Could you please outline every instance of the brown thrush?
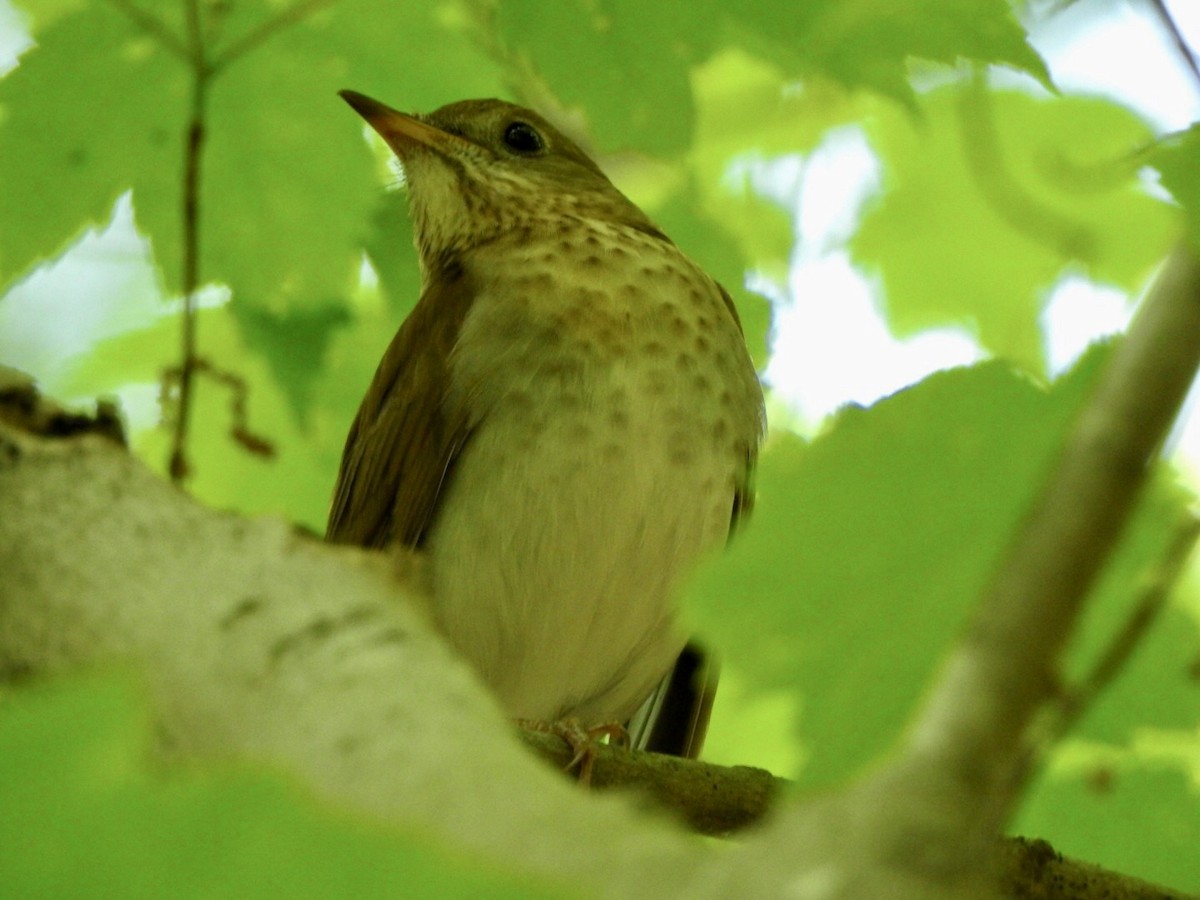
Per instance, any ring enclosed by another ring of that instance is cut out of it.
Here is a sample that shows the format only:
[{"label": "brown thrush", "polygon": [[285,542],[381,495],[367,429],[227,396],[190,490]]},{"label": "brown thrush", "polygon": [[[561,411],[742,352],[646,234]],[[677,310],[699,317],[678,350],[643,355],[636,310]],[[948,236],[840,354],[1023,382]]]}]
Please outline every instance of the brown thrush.
[{"label": "brown thrush", "polygon": [[749,509],[749,480],[764,422],[761,390],[730,297],[614,186],[579,147],[530,110],[496,100],[459,101],[424,117],[403,114],[355,92],[342,95],[389,144],[403,163],[420,260],[423,293],[380,362],[347,439],[327,530],[328,540],[380,548],[398,543],[422,554],[436,623],[515,717],[549,722],[572,716],[585,725],[628,720],[672,669],[686,642],[676,622],[673,593],[699,557],[724,543],[732,522]]}]

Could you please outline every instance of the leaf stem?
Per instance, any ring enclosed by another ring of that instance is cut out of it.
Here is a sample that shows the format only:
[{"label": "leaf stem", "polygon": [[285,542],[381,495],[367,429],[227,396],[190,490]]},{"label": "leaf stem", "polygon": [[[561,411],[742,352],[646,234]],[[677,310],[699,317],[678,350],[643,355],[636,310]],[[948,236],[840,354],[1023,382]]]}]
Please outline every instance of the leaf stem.
[{"label": "leaf stem", "polygon": [[[299,0],[257,28],[252,30],[223,51],[210,57],[199,0],[184,0],[186,41],[177,39],[163,25],[127,0],[109,0],[186,60],[191,70],[192,79],[190,113],[185,132],[181,214],[182,226],[182,261],[181,284],[184,304],[181,327],[181,363],[166,374],[164,382],[177,381],[178,393],[168,470],[173,483],[182,483],[189,474],[187,447],[196,375],[209,370],[197,351],[197,294],[200,286],[201,220],[201,173],[206,134],[206,104],[210,83],[223,67],[252,50],[280,30],[335,0]],[[244,424],[235,424],[235,436],[247,447],[266,447],[267,443],[250,435]]]},{"label": "leaf stem", "polygon": [[163,21],[138,6],[130,0],[107,0],[110,6],[118,10],[138,26],[154,37],[168,50],[190,63],[191,57],[190,51],[182,39],[171,31]]},{"label": "leaf stem", "polygon": [[261,44],[275,33],[300,20],[324,7],[331,5],[338,0],[299,0],[258,27],[250,31],[215,56],[209,69],[214,73],[224,68]]},{"label": "leaf stem", "polygon": [[185,133],[185,152],[182,193],[182,222],[183,244],[181,284],[184,298],[184,307],[181,326],[181,361],[178,371],[178,398],[171,452],[168,467],[171,480],[179,485],[189,473],[186,449],[191,413],[194,381],[197,369],[196,296],[199,286],[200,226],[201,213],[200,202],[201,163],[205,136],[205,109],[208,84],[212,71],[206,60],[198,4],[200,0],[186,0],[188,43],[188,57],[192,70],[191,110]]}]

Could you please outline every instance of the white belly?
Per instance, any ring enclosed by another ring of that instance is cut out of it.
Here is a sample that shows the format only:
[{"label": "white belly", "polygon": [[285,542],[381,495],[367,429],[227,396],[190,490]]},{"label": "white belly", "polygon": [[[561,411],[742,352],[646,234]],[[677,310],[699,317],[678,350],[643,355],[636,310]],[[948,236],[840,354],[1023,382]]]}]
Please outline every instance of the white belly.
[{"label": "white belly", "polygon": [[721,544],[729,527],[732,499],[728,462],[707,457],[673,463],[654,445],[663,443],[653,423],[630,421],[631,430],[645,441],[620,447],[588,429],[580,415],[556,422],[526,444],[523,426],[490,419],[464,452],[429,545],[436,615],[449,639],[476,667],[514,716],[546,720],[572,715],[589,724],[627,718],[671,665],[685,641],[673,622],[673,590],[700,553]]}]

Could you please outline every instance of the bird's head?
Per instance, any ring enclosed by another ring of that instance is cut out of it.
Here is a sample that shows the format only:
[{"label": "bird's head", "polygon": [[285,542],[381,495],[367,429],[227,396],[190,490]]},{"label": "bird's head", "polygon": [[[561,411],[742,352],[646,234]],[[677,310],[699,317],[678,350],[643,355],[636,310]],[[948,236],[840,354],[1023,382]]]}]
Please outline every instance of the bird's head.
[{"label": "bird's head", "polygon": [[394,150],[404,169],[422,267],[427,269],[446,257],[486,244],[507,233],[553,232],[573,217],[602,220],[646,230],[656,230],[645,214],[617,190],[592,159],[537,112],[496,99],[468,100],[449,104],[428,115],[407,115],[356,92],[342,91],[342,96]]}]

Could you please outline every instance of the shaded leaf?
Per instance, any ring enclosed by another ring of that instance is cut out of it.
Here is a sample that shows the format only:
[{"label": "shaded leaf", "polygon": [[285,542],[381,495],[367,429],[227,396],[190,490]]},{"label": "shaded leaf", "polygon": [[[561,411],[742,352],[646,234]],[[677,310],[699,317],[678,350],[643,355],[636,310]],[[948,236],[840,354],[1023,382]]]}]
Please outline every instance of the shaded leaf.
[{"label": "shaded leaf", "polygon": [[278,314],[269,311],[235,306],[233,310],[247,346],[265,357],[277,382],[287,399],[291,410],[302,427],[306,425],[316,383],[326,370],[326,352],[335,332],[350,321],[350,312],[339,306],[331,305],[327,308]]},{"label": "shaded leaf", "polygon": [[501,37],[516,52],[528,56],[559,98],[569,105],[578,105],[587,111],[596,143],[606,149],[635,148],[663,156],[675,155],[689,146],[693,124],[692,98],[686,65],[699,49],[692,42],[697,30],[685,30],[680,23],[703,18],[698,9],[672,0],[655,4],[634,3],[630,0],[563,0],[552,5],[529,0],[509,0],[498,7],[498,24]]},{"label": "shaded leaf", "polygon": [[1048,83],[1049,78],[1042,60],[1031,47],[1006,0],[809,0],[803,3],[779,3],[772,0],[757,0],[731,8],[731,14],[757,37],[754,47],[793,76],[815,74],[855,88],[865,87],[911,104],[912,96],[907,77],[907,60],[914,57],[953,65],[962,59],[1012,66]]},{"label": "shaded leaf", "polygon": [[[93,4],[56,19],[39,34],[39,45],[25,55],[19,67],[0,81],[0,236],[0,290],[35,265],[62,252],[84,230],[107,222],[117,198],[133,186],[136,203],[151,197],[178,216],[178,188],[187,87],[185,74],[178,60],[107,5]],[[177,226],[167,234],[151,234],[157,252],[165,252],[177,242]]]},{"label": "shaded leaf", "polygon": [[899,733],[946,646],[971,608],[1031,499],[1096,369],[1094,362],[1046,393],[997,362],[939,373],[866,409],[848,408],[807,448],[786,437],[777,439],[760,460],[756,514],[726,555],[704,571],[693,587],[697,615],[732,665],[762,690],[787,687],[799,694],[801,740],[811,758],[800,779],[806,785],[842,780],[884,751]]},{"label": "shaded leaf", "polygon": [[1040,780],[1014,825],[1014,832],[1050,839],[1056,850],[1133,876],[1180,887],[1189,892],[1200,885],[1200,856],[1195,853],[1196,834],[1200,834],[1200,801],[1185,774],[1162,766],[1142,767],[1134,763],[1110,765],[1099,761],[1088,767],[1065,771],[1052,767]]}]

